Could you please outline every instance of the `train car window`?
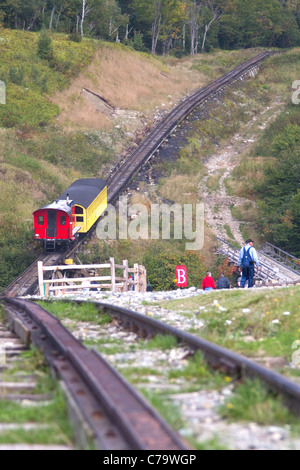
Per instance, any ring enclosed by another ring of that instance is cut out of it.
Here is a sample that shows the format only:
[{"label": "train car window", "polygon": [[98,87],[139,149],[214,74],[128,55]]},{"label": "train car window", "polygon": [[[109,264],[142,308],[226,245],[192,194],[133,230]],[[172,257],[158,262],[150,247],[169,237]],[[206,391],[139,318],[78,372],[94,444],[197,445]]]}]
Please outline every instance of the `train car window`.
[{"label": "train car window", "polygon": [[82,217],[76,217],[76,221],[79,222],[84,222],[84,218]]},{"label": "train car window", "polygon": [[38,225],[44,225],[44,216],[39,216],[38,219]]},{"label": "train car window", "polygon": [[77,206],[75,206],[75,214],[83,214],[83,209],[81,207]]},{"label": "train car window", "polygon": [[60,221],[61,226],[65,226],[66,224],[66,217],[65,216],[61,216]]}]

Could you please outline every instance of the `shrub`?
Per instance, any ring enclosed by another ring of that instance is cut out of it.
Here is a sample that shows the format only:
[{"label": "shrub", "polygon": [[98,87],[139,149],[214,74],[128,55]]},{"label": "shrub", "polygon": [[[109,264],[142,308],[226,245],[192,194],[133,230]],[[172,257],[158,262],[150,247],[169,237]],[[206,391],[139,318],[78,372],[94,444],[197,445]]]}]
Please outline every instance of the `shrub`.
[{"label": "shrub", "polygon": [[9,77],[12,82],[13,83],[17,85],[22,85],[23,83],[25,74],[24,69],[22,66],[19,68],[15,66],[14,66],[10,68],[9,73]]},{"label": "shrub", "polygon": [[73,32],[69,34],[69,40],[74,42],[79,43],[82,41],[82,37],[79,33]]},{"label": "shrub", "polygon": [[293,151],[296,145],[300,143],[300,127],[297,125],[290,124],[286,126],[283,132],[280,133],[274,140],[272,147],[272,151],[275,156],[279,156],[284,151]]},{"label": "shrub", "polygon": [[40,31],[37,54],[41,59],[49,61],[53,60],[54,55],[53,54],[53,50],[52,41],[49,32],[44,29]]},{"label": "shrub", "polygon": [[176,288],[175,275],[175,267],[179,265],[187,265],[188,283],[189,288],[193,286],[199,287],[207,269],[201,256],[196,252],[191,252],[187,251],[183,253],[172,253],[164,251],[159,246],[155,246],[146,254],[143,260],[143,264],[146,266],[148,280],[152,286],[154,290],[160,291],[163,290],[171,290]]}]

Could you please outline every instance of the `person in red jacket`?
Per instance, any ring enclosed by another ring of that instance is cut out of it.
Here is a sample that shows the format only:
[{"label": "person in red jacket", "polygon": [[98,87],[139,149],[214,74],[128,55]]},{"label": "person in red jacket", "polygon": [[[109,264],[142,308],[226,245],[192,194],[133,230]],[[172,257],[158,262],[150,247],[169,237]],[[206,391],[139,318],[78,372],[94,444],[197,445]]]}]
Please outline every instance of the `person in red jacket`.
[{"label": "person in red jacket", "polygon": [[202,284],[203,290],[207,291],[212,290],[213,290],[217,287],[215,287],[215,283],[212,277],[210,272],[207,272],[207,274],[205,278],[203,279]]}]

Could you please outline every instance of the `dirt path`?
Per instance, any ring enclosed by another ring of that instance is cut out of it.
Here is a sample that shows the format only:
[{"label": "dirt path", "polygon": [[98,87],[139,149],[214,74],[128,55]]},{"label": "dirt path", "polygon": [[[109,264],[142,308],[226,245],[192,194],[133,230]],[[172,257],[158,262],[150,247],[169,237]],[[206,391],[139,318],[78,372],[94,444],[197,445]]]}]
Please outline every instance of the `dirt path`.
[{"label": "dirt path", "polygon": [[[227,240],[233,237],[238,243],[243,244],[244,240],[240,228],[241,221],[235,219],[232,214],[231,207],[236,206],[241,206],[250,200],[229,195],[224,181],[231,176],[233,171],[240,161],[242,156],[252,145],[256,143],[261,133],[277,116],[283,110],[283,104],[278,97],[274,103],[259,115],[254,117],[242,130],[241,132],[236,134],[212,156],[206,162],[207,176],[201,180],[198,188],[200,199],[205,203],[205,217],[206,221],[211,227],[216,235]],[[208,183],[214,179],[214,188],[217,184],[217,189],[212,190]]]}]

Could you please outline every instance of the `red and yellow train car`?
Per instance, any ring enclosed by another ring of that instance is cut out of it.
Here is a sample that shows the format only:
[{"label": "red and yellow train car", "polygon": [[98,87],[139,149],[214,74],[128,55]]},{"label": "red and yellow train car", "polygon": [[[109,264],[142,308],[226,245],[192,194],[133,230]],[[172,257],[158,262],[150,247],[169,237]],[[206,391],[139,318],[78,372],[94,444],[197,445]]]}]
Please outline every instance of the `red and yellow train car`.
[{"label": "red and yellow train car", "polygon": [[107,186],[105,181],[96,178],[78,179],[53,203],[45,206],[34,212],[34,239],[43,241],[46,251],[55,250],[57,246],[67,244],[75,240],[77,236],[88,232],[101,215],[107,209]]}]

